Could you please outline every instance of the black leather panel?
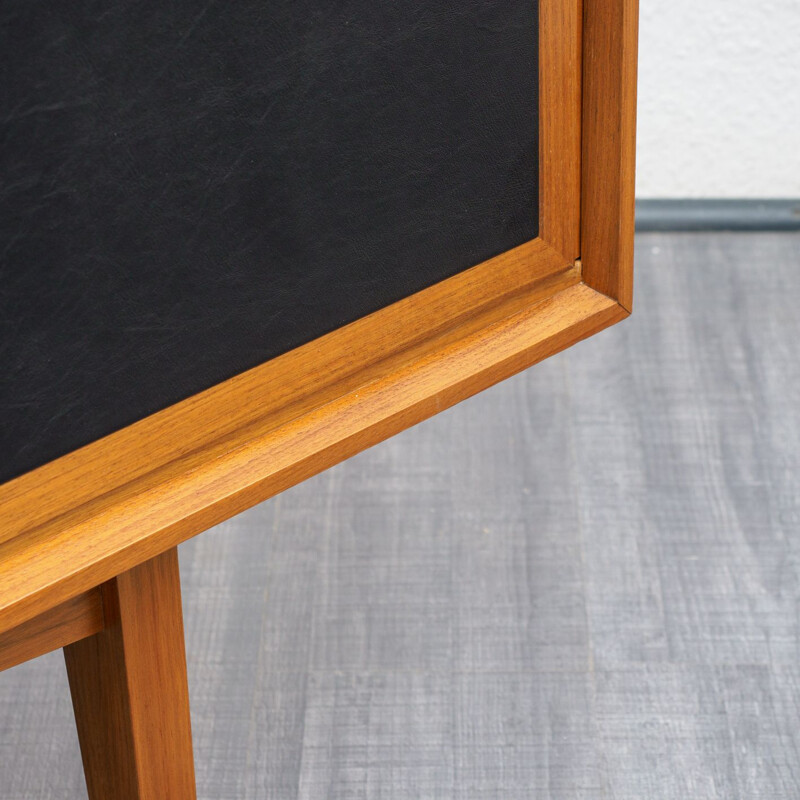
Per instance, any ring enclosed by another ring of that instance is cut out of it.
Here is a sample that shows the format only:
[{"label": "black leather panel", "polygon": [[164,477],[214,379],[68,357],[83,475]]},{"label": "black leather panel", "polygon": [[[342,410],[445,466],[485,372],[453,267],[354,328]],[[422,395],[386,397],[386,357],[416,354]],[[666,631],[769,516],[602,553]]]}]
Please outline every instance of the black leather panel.
[{"label": "black leather panel", "polygon": [[537,235],[537,7],[533,0],[399,0],[175,2],[5,0],[0,7],[0,481],[11,478],[518,244]]}]

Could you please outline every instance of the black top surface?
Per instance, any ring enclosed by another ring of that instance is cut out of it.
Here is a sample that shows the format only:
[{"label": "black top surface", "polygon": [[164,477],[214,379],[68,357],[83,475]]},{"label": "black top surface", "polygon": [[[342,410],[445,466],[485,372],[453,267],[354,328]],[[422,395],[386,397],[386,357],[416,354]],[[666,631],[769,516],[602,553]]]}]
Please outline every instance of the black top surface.
[{"label": "black top surface", "polygon": [[8,0],[0,5],[0,483],[537,236],[538,148],[537,8],[535,0],[403,0],[399,2],[292,0],[164,3]]}]

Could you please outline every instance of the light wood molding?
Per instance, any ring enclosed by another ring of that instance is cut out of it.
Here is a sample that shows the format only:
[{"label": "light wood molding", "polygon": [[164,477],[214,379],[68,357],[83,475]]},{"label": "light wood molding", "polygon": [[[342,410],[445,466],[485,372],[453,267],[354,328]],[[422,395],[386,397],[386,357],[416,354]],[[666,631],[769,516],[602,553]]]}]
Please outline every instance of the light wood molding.
[{"label": "light wood molding", "polygon": [[[303,396],[297,404],[260,415],[271,387],[269,380],[260,386],[263,395],[253,392],[248,403],[252,421],[125,484],[0,544],[0,629],[12,626],[153,556],[165,549],[433,414],[621,319],[626,313],[617,303],[578,282],[574,269],[559,276],[565,287],[554,293],[536,285],[469,319],[469,323],[446,330],[366,370],[364,383],[334,383],[320,391],[316,405]],[[218,410],[220,417],[242,410],[243,394],[234,390]],[[544,281],[550,291],[552,278]],[[138,455],[146,457],[146,445]],[[379,324],[373,334],[381,336]]]},{"label": "light wood molding", "polygon": [[15,627],[0,634],[0,671],[4,670],[92,635],[103,629],[104,620],[101,590],[97,587],[76,596]]},{"label": "light wood molding", "polygon": [[581,100],[582,22],[582,4],[580,0],[539,0],[539,117],[540,121],[539,172],[540,238],[560,254],[565,263],[574,263],[580,256],[581,128],[582,106]]},{"label": "light wood molding", "polygon": [[584,51],[583,82],[581,225],[581,258],[585,283],[615,299],[628,311],[632,309],[635,170],[637,51],[638,43],[638,0],[585,0],[583,32]]}]

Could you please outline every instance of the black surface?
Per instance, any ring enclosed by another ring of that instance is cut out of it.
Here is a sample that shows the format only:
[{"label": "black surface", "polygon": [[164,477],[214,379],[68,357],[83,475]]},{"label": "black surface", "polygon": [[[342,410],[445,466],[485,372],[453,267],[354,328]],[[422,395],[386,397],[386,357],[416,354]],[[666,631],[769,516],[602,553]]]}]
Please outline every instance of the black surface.
[{"label": "black surface", "polygon": [[347,2],[293,0],[159,3],[9,0],[0,4],[0,409],[0,481],[11,478],[518,244],[537,235],[537,83],[536,4],[530,0]]}]

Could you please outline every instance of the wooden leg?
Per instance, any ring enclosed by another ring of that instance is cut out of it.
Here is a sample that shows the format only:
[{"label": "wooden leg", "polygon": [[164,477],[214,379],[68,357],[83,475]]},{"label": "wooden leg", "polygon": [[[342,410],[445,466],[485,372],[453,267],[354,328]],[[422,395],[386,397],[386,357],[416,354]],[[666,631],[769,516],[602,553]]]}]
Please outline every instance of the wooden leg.
[{"label": "wooden leg", "polygon": [[173,549],[115,578],[103,587],[106,627],[101,632],[64,647],[64,651],[88,791],[91,800],[195,800],[195,787],[177,549]]}]

